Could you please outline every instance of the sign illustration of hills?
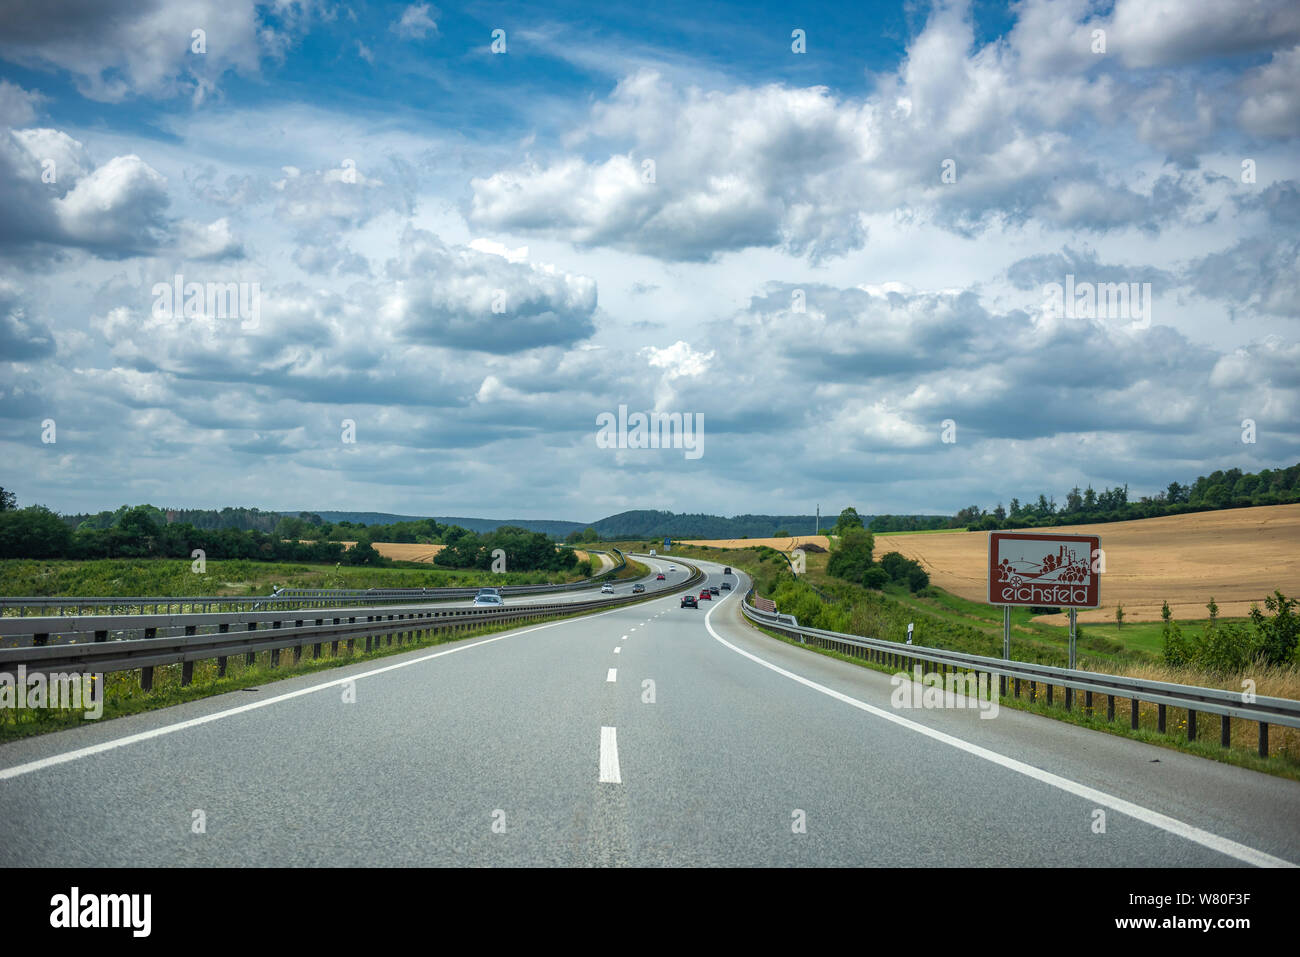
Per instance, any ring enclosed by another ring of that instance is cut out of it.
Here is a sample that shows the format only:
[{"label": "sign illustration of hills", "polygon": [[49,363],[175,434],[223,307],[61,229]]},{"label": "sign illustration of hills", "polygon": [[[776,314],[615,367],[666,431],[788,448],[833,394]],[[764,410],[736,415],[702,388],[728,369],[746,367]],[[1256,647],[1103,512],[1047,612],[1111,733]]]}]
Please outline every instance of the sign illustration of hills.
[{"label": "sign illustration of hills", "polygon": [[1036,605],[1090,608],[1099,606],[1099,574],[1094,569],[1094,559],[1100,550],[1099,536],[1037,535],[1014,532],[991,532],[989,551],[989,603],[1006,605]]}]

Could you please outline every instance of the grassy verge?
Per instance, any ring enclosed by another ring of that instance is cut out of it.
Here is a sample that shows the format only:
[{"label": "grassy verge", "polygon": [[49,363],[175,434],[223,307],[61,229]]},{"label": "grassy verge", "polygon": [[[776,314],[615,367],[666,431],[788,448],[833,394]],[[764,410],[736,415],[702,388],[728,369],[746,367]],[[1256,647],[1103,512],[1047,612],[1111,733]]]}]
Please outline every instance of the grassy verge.
[{"label": "grassy verge", "polygon": [[374,568],[363,566],[289,564],[243,560],[208,560],[204,573],[195,573],[189,560],[145,559],[48,560],[0,560],[0,596],[48,596],[52,597],[178,595],[267,595],[277,586],[292,588],[379,588],[476,587],[482,585],[522,585],[572,581],[580,577],[577,572],[511,572],[500,574],[476,570],[440,569],[425,563],[394,563],[393,567]]}]

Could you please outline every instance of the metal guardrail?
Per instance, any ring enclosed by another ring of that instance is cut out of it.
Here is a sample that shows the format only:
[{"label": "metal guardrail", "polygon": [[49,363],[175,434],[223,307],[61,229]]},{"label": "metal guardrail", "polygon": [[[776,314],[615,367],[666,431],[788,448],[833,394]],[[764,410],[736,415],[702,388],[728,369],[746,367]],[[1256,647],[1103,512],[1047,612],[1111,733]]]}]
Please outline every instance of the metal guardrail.
[{"label": "metal guardrail", "polygon": [[[55,610],[58,615],[106,612],[119,615],[145,614],[145,608],[152,609],[152,614],[180,614],[226,610],[230,611],[285,610],[388,603],[474,598],[481,586],[395,589],[279,589],[267,596],[111,596],[62,598],[37,596],[0,598],[0,617],[26,617],[29,609],[34,611]],[[618,560],[612,568],[592,577],[565,584],[499,586],[498,590],[504,595],[545,594],[593,588],[626,567],[626,559],[618,549],[612,549]],[[603,554],[603,550],[588,549]],[[5,613],[15,610],[17,615]]]},{"label": "metal guardrail", "polygon": [[[346,641],[350,653],[356,641],[364,638],[366,652],[378,647],[385,635],[390,646],[396,634],[400,646],[405,638],[437,631],[463,631],[489,624],[558,618],[666,597],[670,588],[586,601],[452,610],[417,609],[361,619],[360,615],[318,615],[292,619],[273,617],[268,628],[259,620],[246,622],[244,629],[230,627],[233,622],[206,623],[218,631],[200,634],[198,620],[183,625],[184,634],[160,637],[148,623],[137,623],[145,637],[113,640],[97,635],[93,641],[0,648],[0,671],[15,674],[20,667],[31,673],[73,672],[96,674],[141,670],[141,688],[152,689],[155,667],[182,664],[181,684],[192,683],[194,661],[217,658],[218,677],[225,676],[228,657],[244,654],[249,665],[258,651],[271,651],[271,666],[278,666],[280,650],[293,648],[295,664],[301,659],[305,647],[311,646],[314,658],[320,657],[323,643],[330,642],[332,654],[337,654],[339,642]],[[704,577],[697,567],[685,584],[693,585]]]},{"label": "metal guardrail", "polygon": [[1066,711],[1074,707],[1074,692],[1083,691],[1085,713],[1092,714],[1094,693],[1107,695],[1107,721],[1115,721],[1115,698],[1129,699],[1131,729],[1138,729],[1139,701],[1157,704],[1158,731],[1166,732],[1166,709],[1170,706],[1188,710],[1187,732],[1189,741],[1197,740],[1197,712],[1220,715],[1220,745],[1229,747],[1232,717],[1259,722],[1258,754],[1267,758],[1269,724],[1300,728],[1300,700],[1250,695],[1218,689],[1112,675],[990,657],[864,637],[800,626],[794,616],[761,611],[749,603],[747,595],[741,610],[750,621],[799,641],[910,672],[918,661],[937,665],[942,675],[948,670],[986,674],[999,676],[999,695],[1008,695],[1008,679],[1013,681],[1013,697],[1020,698],[1022,680],[1028,683],[1028,700],[1037,701],[1037,684],[1046,686],[1046,704],[1053,704],[1053,687],[1062,686]]}]

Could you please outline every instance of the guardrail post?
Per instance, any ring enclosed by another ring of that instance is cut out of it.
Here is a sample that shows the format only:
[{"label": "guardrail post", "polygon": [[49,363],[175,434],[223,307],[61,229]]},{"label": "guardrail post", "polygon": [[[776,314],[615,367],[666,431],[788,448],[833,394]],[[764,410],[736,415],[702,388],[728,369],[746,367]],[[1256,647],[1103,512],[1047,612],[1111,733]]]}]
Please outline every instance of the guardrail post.
[{"label": "guardrail post", "polygon": [[1268,724],[1265,722],[1259,722],[1259,729],[1258,752],[1261,758],[1267,758],[1269,749],[1268,736]]},{"label": "guardrail post", "polygon": [[98,643],[107,641],[107,630],[95,630],[94,642]]},{"label": "guardrail post", "polygon": [[1049,681],[1046,685],[1046,702],[1049,707],[1053,704],[1054,687]]},{"label": "guardrail post", "polygon": [[1197,732],[1197,714],[1195,710],[1189,709],[1187,725],[1188,737],[1189,742],[1196,740]]},{"label": "guardrail post", "polygon": [[1221,716],[1221,746],[1226,748],[1231,746],[1231,717],[1225,714]]},{"label": "guardrail post", "polygon": [[[219,656],[217,660],[218,664],[218,678],[226,677],[227,668],[227,658],[224,656]],[[225,634],[229,632],[229,623],[222,623],[218,625],[219,633]]]},{"label": "guardrail post", "polygon": [[1021,683],[1021,679],[1018,677],[1014,677],[1014,695],[1016,699],[1020,699]]},{"label": "guardrail post", "polygon": [[37,647],[42,647],[47,645],[49,636],[48,633],[39,633],[33,635],[33,645]]},{"label": "guardrail post", "polygon": [[1166,730],[1167,706],[1164,703],[1158,704],[1158,731],[1163,734]]},{"label": "guardrail post", "polygon": [[[246,666],[252,666],[255,661],[255,651],[250,651],[246,653],[245,660]],[[247,631],[253,631],[257,630],[257,621],[252,621],[248,623]]]},{"label": "guardrail post", "polygon": [[1064,688],[1065,703],[1064,701],[1065,710],[1068,711],[1072,710],[1073,698],[1073,688],[1067,685]]},{"label": "guardrail post", "polygon": [[1085,712],[1090,718],[1093,713],[1093,694],[1091,690],[1085,690]]},{"label": "guardrail post", "polygon": [[1037,689],[1035,681],[1029,681],[1029,700],[1031,703],[1035,703],[1037,699]]},{"label": "guardrail post", "polygon": [[1138,730],[1139,726],[1139,701],[1135,698],[1130,698],[1131,724],[1131,730]]},{"label": "guardrail post", "polygon": [[[192,660],[185,660],[182,664],[182,674],[181,683],[183,687],[192,684],[194,663]],[[186,625],[185,630],[185,636],[194,636],[197,630],[196,626],[192,625]]]}]

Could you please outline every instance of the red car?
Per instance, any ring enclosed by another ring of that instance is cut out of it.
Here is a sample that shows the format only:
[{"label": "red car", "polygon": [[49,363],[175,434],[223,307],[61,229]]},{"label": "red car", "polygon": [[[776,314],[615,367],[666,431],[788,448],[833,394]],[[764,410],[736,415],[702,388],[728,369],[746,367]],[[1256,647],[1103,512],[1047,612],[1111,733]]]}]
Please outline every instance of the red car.
[{"label": "red car", "polygon": [[700,600],[711,600],[712,596],[708,588],[705,588],[700,592],[699,597]]},{"label": "red car", "polygon": [[666,580],[666,576],[663,573],[659,573],[656,580]]}]

